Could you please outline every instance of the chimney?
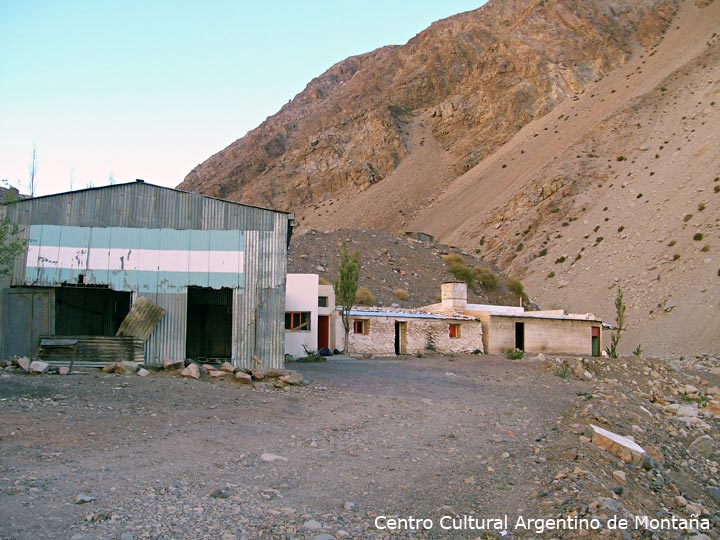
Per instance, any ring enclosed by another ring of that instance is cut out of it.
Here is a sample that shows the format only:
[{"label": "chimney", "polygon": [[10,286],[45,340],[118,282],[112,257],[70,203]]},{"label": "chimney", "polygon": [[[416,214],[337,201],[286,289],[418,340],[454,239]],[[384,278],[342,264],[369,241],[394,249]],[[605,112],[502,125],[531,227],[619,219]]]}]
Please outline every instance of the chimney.
[{"label": "chimney", "polygon": [[467,306],[467,284],[463,282],[446,282],[441,285],[441,296],[443,309],[448,309],[463,312]]}]

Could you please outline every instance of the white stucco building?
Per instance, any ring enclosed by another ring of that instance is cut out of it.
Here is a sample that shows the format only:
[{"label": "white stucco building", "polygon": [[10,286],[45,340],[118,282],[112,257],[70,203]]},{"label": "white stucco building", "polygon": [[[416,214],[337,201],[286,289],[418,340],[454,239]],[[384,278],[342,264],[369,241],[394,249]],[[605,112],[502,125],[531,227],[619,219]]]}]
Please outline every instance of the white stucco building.
[{"label": "white stucco building", "polygon": [[297,357],[301,357],[306,355],[304,347],[312,351],[328,348],[332,350],[334,346],[334,335],[335,325],[332,318],[337,317],[335,310],[335,297],[332,285],[321,285],[317,274],[287,274],[285,318],[285,353]]}]

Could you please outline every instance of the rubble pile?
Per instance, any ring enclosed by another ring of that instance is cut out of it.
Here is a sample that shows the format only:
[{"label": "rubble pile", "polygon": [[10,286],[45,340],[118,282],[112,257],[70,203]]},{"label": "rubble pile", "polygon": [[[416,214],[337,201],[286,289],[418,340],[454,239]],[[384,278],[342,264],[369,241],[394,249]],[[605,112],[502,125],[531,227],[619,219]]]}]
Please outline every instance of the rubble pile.
[{"label": "rubble pile", "polygon": [[[167,372],[178,375],[184,378],[198,380],[203,378],[232,381],[260,390],[273,390],[296,386],[304,386],[308,383],[299,372],[293,370],[277,369],[255,369],[237,368],[227,361],[218,366],[211,364],[199,364],[194,362],[179,360],[164,360],[162,369]],[[66,375],[70,372],[68,367],[53,365],[46,362],[21,357],[0,362],[0,369],[10,372],[23,372],[33,375],[52,373]],[[101,371],[106,374],[131,375],[146,377],[159,368],[148,366],[144,367],[136,362],[124,361],[109,363],[102,367]]]},{"label": "rubble pile", "polygon": [[717,538],[720,531],[720,383],[719,361],[713,358],[706,358],[701,361],[675,361],[634,358],[561,358],[545,359],[546,366],[561,378],[576,378],[587,382],[588,390],[579,391],[557,444],[564,445],[552,477],[545,479],[536,494],[542,506],[560,515],[599,520],[604,524],[613,517],[628,519],[629,527],[623,530],[613,530],[606,526],[598,530],[563,531],[562,537],[657,538]]}]

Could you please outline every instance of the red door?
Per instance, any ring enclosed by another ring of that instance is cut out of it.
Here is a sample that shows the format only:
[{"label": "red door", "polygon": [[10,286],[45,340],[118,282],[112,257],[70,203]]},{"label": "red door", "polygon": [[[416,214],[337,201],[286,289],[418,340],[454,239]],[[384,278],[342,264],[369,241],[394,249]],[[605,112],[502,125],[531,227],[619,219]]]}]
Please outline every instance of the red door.
[{"label": "red door", "polygon": [[329,348],[329,316],[318,316],[318,349]]}]

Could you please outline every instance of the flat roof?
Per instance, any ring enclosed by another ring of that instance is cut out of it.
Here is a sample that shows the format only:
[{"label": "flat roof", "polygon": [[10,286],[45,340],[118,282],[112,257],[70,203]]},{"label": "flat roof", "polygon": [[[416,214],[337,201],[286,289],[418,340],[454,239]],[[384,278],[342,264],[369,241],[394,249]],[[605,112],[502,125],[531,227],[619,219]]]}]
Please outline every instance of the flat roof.
[{"label": "flat roof", "polygon": [[407,318],[424,319],[447,320],[472,321],[476,320],[476,318],[467,316],[457,316],[436,314],[419,312],[398,311],[390,310],[385,311],[359,310],[350,310],[348,313],[353,316],[360,317],[392,317]]}]

